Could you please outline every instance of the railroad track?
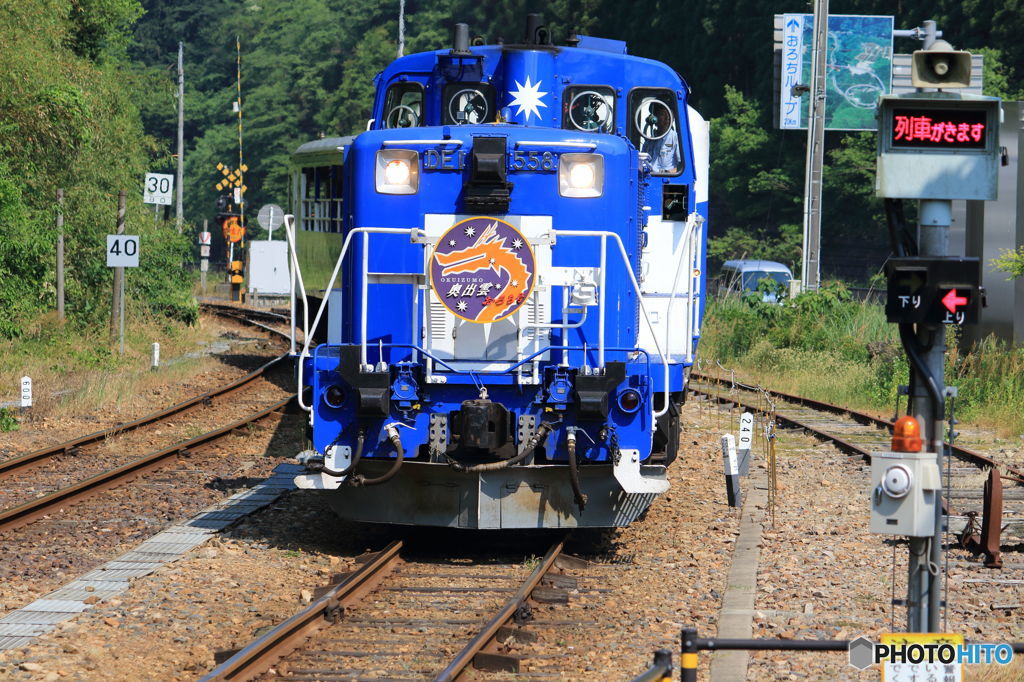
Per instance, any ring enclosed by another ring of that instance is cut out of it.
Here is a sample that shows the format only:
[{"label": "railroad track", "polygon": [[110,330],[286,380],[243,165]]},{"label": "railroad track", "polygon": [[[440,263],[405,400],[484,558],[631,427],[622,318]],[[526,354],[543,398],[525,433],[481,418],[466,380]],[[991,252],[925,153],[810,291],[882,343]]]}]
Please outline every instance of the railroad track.
[{"label": "railroad track", "polygon": [[[767,390],[774,401],[789,410],[783,413],[777,412],[777,418],[785,424],[804,429],[832,442],[845,452],[862,456],[870,460],[870,451],[865,447],[870,445],[874,451],[888,450],[887,436],[867,439],[856,438],[860,432],[851,430],[852,437],[848,438],[841,434],[816,428],[816,424],[827,424],[833,422],[821,420],[819,413],[824,412],[829,414],[848,417],[852,422],[882,430],[891,435],[893,421],[883,417],[826,402],[773,390]],[[761,392],[759,388],[719,377],[714,377],[693,371],[690,376],[706,389],[697,388],[690,384],[688,391],[725,403],[733,403],[755,411],[763,409],[756,398]],[[954,444],[951,449],[953,456],[979,467],[999,467],[1018,483],[1024,484],[1024,471],[998,462],[980,452]],[[746,400],[723,394],[718,390],[722,385],[753,397]]]},{"label": "railroad track", "polygon": [[[950,449],[952,456],[967,465],[952,465],[942,471],[943,480],[947,483],[946,499],[950,531],[961,535],[965,527],[973,528],[973,544],[965,537],[964,544],[988,556],[986,567],[1001,567],[1000,546],[1008,540],[1014,544],[1024,541],[1024,472],[972,449],[954,445]],[[734,405],[756,413],[766,413],[769,395],[773,407],[771,413],[779,425],[801,429],[821,440],[829,442],[845,453],[870,461],[872,451],[889,451],[893,422],[887,418],[825,402],[773,390],[769,391],[724,378],[692,372],[688,391],[720,404]],[[1015,485],[1004,492],[1001,483],[1006,479]],[[982,533],[984,523],[990,523],[992,528]],[[1000,541],[1001,531],[1009,531],[1006,538]],[[986,475],[982,472],[989,472],[988,483],[983,486]],[[993,512],[986,517],[985,508]]]},{"label": "railroad track", "polygon": [[[555,542],[531,571],[521,563],[449,562],[403,558],[401,541],[396,541],[377,554],[367,557],[362,566],[329,588],[296,614],[227,659],[202,680],[252,680],[273,670],[275,675],[291,680],[356,679],[429,679],[444,681],[459,679],[471,666],[519,674],[521,658],[504,652],[503,643],[523,636],[520,626],[531,619],[531,598],[551,603],[569,599],[567,589],[575,587],[575,579],[560,572],[565,568],[582,567],[586,563],[563,554],[565,537]],[[544,667],[544,659],[557,661],[558,653],[530,654],[531,676],[559,677],[557,666]]]},{"label": "railroad track", "polygon": [[[294,398],[294,394],[276,401],[240,419],[192,438],[174,443],[31,500],[0,510],[0,532],[12,530],[106,490],[121,485],[190,454],[272,414],[285,409]],[[120,424],[0,462],[0,481],[9,491],[15,489],[11,482],[37,467],[48,464],[58,466],[82,455],[83,449],[100,445],[109,439],[156,426],[172,418],[202,406],[211,406],[214,399],[220,400],[266,377],[288,354],[282,354],[242,377],[211,391],[125,424]],[[257,326],[287,339],[283,332],[245,317],[246,311],[223,312],[213,309],[215,313]]]}]

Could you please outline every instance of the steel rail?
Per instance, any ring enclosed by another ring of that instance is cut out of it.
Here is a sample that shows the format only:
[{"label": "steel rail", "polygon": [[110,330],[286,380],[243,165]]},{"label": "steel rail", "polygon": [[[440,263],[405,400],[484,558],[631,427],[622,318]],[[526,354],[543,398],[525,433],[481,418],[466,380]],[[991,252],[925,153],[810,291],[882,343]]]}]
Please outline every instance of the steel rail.
[{"label": "steel rail", "polygon": [[[189,409],[197,405],[229,394],[264,375],[268,369],[289,356],[282,354],[242,377],[205,393],[162,410],[146,415],[128,423],[124,423],[49,446],[0,462],[0,480],[18,472],[27,471],[42,464],[49,459],[59,454],[67,453],[116,435],[135,430]],[[259,327],[273,333],[287,337],[283,332],[236,315],[218,312],[218,313]]]},{"label": "steel rail", "polygon": [[[870,461],[870,452],[851,442],[829,433],[818,428],[776,411],[774,415],[777,421],[793,427],[803,429],[813,434],[818,438],[832,442],[841,450],[849,454],[862,456],[865,460]],[[725,396],[687,386],[690,392],[705,396],[723,404],[733,404],[756,412],[767,413],[764,408],[745,402],[734,397]],[[773,392],[772,395],[779,395]]]},{"label": "steel rail", "polygon": [[204,308],[216,313],[228,313],[232,314],[236,313],[261,318],[265,320],[286,323],[290,321],[288,316],[273,312],[240,306],[204,301],[199,303],[200,308]]},{"label": "steel rail", "polygon": [[401,541],[394,541],[370,561],[364,564],[331,590],[312,602],[304,609],[246,646],[202,678],[199,682],[210,682],[224,680],[251,680],[264,673],[281,658],[291,653],[323,626],[330,614],[342,612],[374,590],[400,561]]},{"label": "steel rail", "polygon": [[72,505],[101,491],[115,487],[164,465],[168,459],[181,454],[187,454],[190,449],[206,445],[241,427],[265,417],[272,413],[285,407],[296,398],[294,394],[238,421],[196,437],[153,452],[117,468],[104,472],[52,493],[15,507],[0,511],[0,532],[7,531],[23,526],[38,518],[63,507]]},{"label": "steel rail", "polygon": [[0,462],[0,480],[16,472],[25,471],[42,464],[50,458],[56,455],[70,452],[84,445],[89,445],[113,436],[138,429],[189,409],[207,401],[230,394],[264,375],[270,367],[287,358],[286,354],[277,357],[248,374],[229,383],[200,395],[157,412],[152,413],[130,422],[121,424],[44,448]]},{"label": "steel rail", "polygon": [[517,610],[527,599],[543,578],[552,568],[563,550],[566,538],[564,537],[552,546],[536,568],[530,575],[516,593],[497,613],[435,679],[435,682],[449,682],[460,678],[466,668],[472,664],[474,657],[493,641],[499,630],[511,620]]},{"label": "steel rail", "polygon": [[[774,390],[764,389],[771,395],[806,407],[836,414],[847,414],[856,421],[866,424],[882,427],[892,430],[894,423],[889,419],[858,410],[814,399]],[[1016,482],[1024,484],[1024,471],[997,462],[983,453],[954,444],[951,449],[953,455],[981,467],[996,467],[1010,474]],[[806,429],[812,432],[822,433],[812,427],[790,418],[777,415],[784,421],[796,427]],[[716,378],[693,370],[689,377],[710,383]],[[733,385],[748,391],[758,391],[760,388],[737,382],[728,381]],[[740,401],[725,397],[721,402],[734,402],[750,409],[758,409]],[[691,391],[718,398],[705,391],[689,388]],[[829,439],[838,444],[845,442],[828,434]],[[858,448],[857,454],[864,454]]]}]

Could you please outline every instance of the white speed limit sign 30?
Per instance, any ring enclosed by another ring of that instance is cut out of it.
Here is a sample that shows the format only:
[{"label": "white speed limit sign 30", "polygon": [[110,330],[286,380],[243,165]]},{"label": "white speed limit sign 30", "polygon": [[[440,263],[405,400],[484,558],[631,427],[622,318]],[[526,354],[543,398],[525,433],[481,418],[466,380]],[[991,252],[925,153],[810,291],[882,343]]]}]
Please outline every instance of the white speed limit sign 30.
[{"label": "white speed limit sign 30", "polygon": [[174,176],[170,174],[147,173],[145,177],[144,186],[144,195],[143,199],[144,203],[163,205],[170,205],[172,202],[172,196],[174,185]]}]

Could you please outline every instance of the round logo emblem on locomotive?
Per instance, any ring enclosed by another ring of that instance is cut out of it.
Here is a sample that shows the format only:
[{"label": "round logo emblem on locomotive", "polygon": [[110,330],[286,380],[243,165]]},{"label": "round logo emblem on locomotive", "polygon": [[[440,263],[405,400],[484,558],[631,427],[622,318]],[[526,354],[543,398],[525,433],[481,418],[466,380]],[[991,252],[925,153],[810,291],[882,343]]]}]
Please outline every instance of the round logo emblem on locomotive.
[{"label": "round logo emblem on locomotive", "polygon": [[492,217],[475,217],[460,221],[447,230],[438,242],[430,261],[430,274],[432,286],[439,300],[455,315],[470,322],[487,323],[505,319],[517,311],[529,297],[535,280],[535,257],[531,247],[521,232],[508,222]]}]

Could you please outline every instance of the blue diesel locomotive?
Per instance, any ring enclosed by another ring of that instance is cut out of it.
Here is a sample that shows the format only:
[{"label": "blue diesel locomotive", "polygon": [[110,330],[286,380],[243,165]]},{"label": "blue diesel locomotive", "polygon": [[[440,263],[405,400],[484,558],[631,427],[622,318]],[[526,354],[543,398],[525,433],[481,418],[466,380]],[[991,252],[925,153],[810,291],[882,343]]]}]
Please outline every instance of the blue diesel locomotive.
[{"label": "blue diesel locomotive", "polygon": [[708,127],[687,102],[689,88],[675,71],[661,63],[628,55],[624,42],[573,35],[565,46],[555,46],[536,15],[530,16],[522,44],[471,45],[465,24],[456,25],[454,48],[399,57],[377,77],[373,119],[359,136],[303,145],[316,166],[294,168],[292,227],[301,254],[304,230],[331,231],[341,244],[312,326],[325,325],[327,344],[306,343],[298,362],[304,408],[310,411],[312,450],[303,453],[308,472],[296,477],[299,488],[323,490],[340,517],[361,521],[469,528],[615,527],[629,524],[669,487],[665,472],[679,448],[679,410],[700,332],[703,308],[708,180]]}]

